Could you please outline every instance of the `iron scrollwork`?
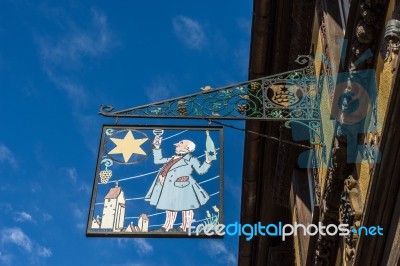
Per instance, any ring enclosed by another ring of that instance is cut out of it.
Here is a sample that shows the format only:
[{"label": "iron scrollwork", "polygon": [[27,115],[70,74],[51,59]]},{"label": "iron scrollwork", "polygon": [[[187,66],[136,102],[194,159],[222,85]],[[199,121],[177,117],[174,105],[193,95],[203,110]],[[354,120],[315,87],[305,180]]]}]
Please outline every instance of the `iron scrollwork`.
[{"label": "iron scrollwork", "polygon": [[319,96],[316,92],[315,83],[315,71],[312,56],[299,56],[295,62],[307,66],[293,71],[244,82],[216,89],[213,89],[208,86],[201,92],[177,98],[141,106],[115,112],[113,107],[106,105],[102,105],[99,113],[104,116],[113,117],[143,117],[166,118],[207,119],[234,119],[238,120],[253,119],[276,120],[280,121],[293,120],[319,120],[320,115],[319,108]]}]

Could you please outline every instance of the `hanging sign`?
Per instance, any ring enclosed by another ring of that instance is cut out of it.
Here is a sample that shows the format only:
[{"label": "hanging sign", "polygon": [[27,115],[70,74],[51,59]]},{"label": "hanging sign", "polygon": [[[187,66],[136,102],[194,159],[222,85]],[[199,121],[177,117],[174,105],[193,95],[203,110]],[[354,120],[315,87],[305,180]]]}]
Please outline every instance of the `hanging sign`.
[{"label": "hanging sign", "polygon": [[[223,223],[223,127],[217,127],[140,126],[105,125],[102,130],[88,221],[86,235],[91,236],[143,237],[189,237],[206,236],[201,228],[208,228]],[[199,228],[196,234],[193,228]]]}]

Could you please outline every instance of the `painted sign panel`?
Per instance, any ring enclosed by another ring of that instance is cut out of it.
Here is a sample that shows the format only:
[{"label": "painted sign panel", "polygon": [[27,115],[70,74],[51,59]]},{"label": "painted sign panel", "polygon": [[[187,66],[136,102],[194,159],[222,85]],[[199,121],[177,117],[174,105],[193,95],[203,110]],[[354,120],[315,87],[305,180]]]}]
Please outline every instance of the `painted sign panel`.
[{"label": "painted sign panel", "polygon": [[[223,127],[194,127],[105,125],[102,130],[88,221],[86,235],[91,236],[143,237],[196,237],[196,233],[189,236],[189,225],[223,224]],[[199,232],[198,236],[206,236],[203,232]]]}]

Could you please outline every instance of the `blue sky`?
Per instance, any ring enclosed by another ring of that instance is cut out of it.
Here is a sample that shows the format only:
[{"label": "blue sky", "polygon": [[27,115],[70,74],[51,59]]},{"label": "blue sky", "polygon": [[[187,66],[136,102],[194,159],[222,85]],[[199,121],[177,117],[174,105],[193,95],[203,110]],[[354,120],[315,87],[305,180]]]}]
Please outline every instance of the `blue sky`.
[{"label": "blue sky", "polygon": [[[106,103],[122,109],[198,92],[201,86],[210,85],[215,88],[247,80],[252,1],[126,1],[118,3],[109,1],[50,1],[0,0],[0,104],[2,112],[0,138],[0,265],[177,265],[237,265],[238,238],[228,236],[223,239],[142,239],[86,238],[85,231],[102,124],[115,123],[114,119],[97,116],[100,105]],[[243,133],[227,128],[225,132],[225,223],[239,221],[243,152]],[[205,121],[130,119],[120,119],[118,124],[170,124],[207,126]],[[243,122],[234,122],[235,125],[244,127]]]}]

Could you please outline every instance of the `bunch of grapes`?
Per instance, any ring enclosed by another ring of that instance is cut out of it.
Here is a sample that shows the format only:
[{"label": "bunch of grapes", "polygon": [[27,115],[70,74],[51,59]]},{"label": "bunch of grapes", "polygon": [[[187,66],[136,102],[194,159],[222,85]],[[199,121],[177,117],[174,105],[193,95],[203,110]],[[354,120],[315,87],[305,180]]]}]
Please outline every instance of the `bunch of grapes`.
[{"label": "bunch of grapes", "polygon": [[259,90],[261,88],[261,84],[257,82],[251,82],[249,85],[250,89],[254,91]]},{"label": "bunch of grapes", "polygon": [[100,182],[103,184],[107,184],[112,175],[112,171],[107,169],[108,170],[104,170],[100,171],[99,175],[100,177]]},{"label": "bunch of grapes", "polygon": [[238,105],[237,109],[240,114],[244,114],[245,113],[247,108],[246,105],[247,104],[241,104],[243,105]]},{"label": "bunch of grapes", "polygon": [[185,116],[187,114],[187,110],[186,107],[178,107],[179,114],[182,116]]}]

